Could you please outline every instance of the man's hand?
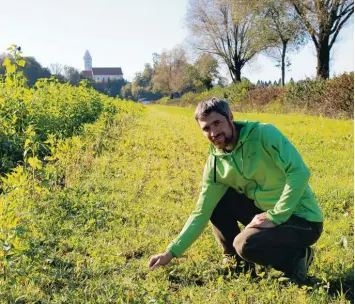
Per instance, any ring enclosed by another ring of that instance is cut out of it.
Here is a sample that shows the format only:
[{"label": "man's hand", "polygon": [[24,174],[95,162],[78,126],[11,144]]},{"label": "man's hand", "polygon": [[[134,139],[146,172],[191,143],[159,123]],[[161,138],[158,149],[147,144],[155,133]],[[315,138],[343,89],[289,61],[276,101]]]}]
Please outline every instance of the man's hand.
[{"label": "man's hand", "polygon": [[276,226],[272,221],[267,218],[266,212],[260,214],[258,214],[254,217],[252,221],[245,227],[245,229],[250,228],[272,228]]},{"label": "man's hand", "polygon": [[168,251],[162,254],[152,256],[149,262],[148,266],[150,270],[154,270],[156,267],[161,266],[167,265],[173,258],[173,256],[170,251]]}]

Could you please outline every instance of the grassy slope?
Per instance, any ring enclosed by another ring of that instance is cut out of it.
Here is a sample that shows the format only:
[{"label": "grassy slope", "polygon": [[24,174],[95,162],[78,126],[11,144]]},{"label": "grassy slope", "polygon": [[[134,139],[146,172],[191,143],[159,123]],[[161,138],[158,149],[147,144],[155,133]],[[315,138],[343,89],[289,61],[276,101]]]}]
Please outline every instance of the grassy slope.
[{"label": "grassy slope", "polygon": [[[293,285],[280,285],[274,278],[275,272],[255,280],[242,275],[238,277],[223,274],[220,264],[221,253],[208,227],[200,238],[186,253],[183,258],[153,272],[147,271],[147,262],[151,255],[165,250],[167,245],[180,231],[196,201],[208,145],[193,119],[193,110],[160,106],[149,106],[148,114],[139,120],[109,144],[109,149],[92,163],[89,169],[72,178],[69,187],[55,197],[55,201],[83,204],[92,208],[96,219],[91,226],[79,224],[78,217],[68,218],[63,224],[71,233],[64,234],[52,256],[58,263],[51,262],[47,269],[42,271],[42,277],[29,286],[13,288],[13,294],[19,296],[26,294],[28,300],[41,299],[43,303],[248,303],[344,303],[353,296],[353,121],[340,121],[294,115],[247,114],[235,113],[235,119],[257,120],[274,124],[282,130],[298,148],[312,172],[311,184],[320,202],[326,218],[324,234],[316,246],[316,258],[310,270],[312,278],[310,287],[301,289]],[[104,225],[98,225],[99,211],[105,216]],[[345,296],[342,292],[341,283],[344,288]],[[116,135],[113,128],[112,139]],[[90,209],[86,212],[90,218]]]}]

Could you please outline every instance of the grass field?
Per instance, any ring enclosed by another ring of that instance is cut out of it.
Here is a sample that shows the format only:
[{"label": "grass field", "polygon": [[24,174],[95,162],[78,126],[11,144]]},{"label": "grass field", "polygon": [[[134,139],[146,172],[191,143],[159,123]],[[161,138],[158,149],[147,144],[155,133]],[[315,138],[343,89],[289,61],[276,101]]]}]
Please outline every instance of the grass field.
[{"label": "grass field", "polygon": [[262,273],[255,280],[246,275],[237,276],[225,272],[221,265],[221,251],[216,243],[209,227],[182,258],[152,272],[148,270],[147,264],[151,255],[165,251],[169,242],[177,236],[193,208],[198,196],[203,167],[208,151],[208,142],[203,136],[193,118],[193,109],[151,105],[146,114],[126,125],[124,129],[117,127],[111,129],[105,142],[105,148],[99,156],[89,159],[72,157],[71,161],[78,165],[67,171],[65,187],[40,192],[26,220],[33,229],[29,239],[33,254],[23,256],[18,268],[14,269],[15,279],[11,284],[5,280],[0,281],[0,302],[5,303],[290,303],[352,303],[354,294],[353,227],[353,121],[335,120],[299,115],[279,115],[248,113],[234,113],[236,120],[256,120],[274,124],[295,144],[312,173],[310,183],[315,192],[325,216],[325,223],[323,235],[315,247],[316,257],[311,267],[309,284],[303,287],[277,282],[277,271]]}]

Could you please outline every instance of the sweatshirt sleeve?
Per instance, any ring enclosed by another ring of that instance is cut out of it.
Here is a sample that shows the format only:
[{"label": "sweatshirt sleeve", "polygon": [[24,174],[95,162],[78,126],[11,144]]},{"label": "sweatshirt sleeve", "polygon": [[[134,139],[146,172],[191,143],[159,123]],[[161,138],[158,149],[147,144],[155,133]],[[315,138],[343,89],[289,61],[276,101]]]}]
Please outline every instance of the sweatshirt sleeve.
[{"label": "sweatshirt sleeve", "polygon": [[310,176],[310,172],[309,170],[303,161],[301,156],[296,149],[278,129],[271,125],[265,125],[261,138],[264,147],[274,160],[277,166],[282,170],[283,170],[286,176],[286,182],[282,193],[279,199],[276,203],[273,209],[267,211],[267,216],[274,224],[278,225],[286,222],[293,212],[308,184]]},{"label": "sweatshirt sleeve", "polygon": [[169,244],[168,249],[174,257],[181,257],[183,254],[194,242],[201,234],[207,225],[215,207],[225,193],[228,188],[226,185],[213,181],[213,165],[212,160],[213,156],[210,156],[207,161],[204,170],[203,179],[200,194],[194,210],[188,219],[178,237]]}]

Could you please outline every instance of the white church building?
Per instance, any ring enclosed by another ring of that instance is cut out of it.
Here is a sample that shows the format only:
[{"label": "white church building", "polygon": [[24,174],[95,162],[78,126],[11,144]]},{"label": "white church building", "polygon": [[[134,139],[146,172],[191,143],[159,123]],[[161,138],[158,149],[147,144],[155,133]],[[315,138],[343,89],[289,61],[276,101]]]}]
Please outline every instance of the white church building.
[{"label": "white church building", "polygon": [[92,79],[96,82],[106,82],[110,79],[111,80],[116,80],[123,79],[123,75],[121,67],[92,67],[92,58],[88,50],[86,50],[84,57],[83,56],[85,69],[82,73],[85,76]]}]

